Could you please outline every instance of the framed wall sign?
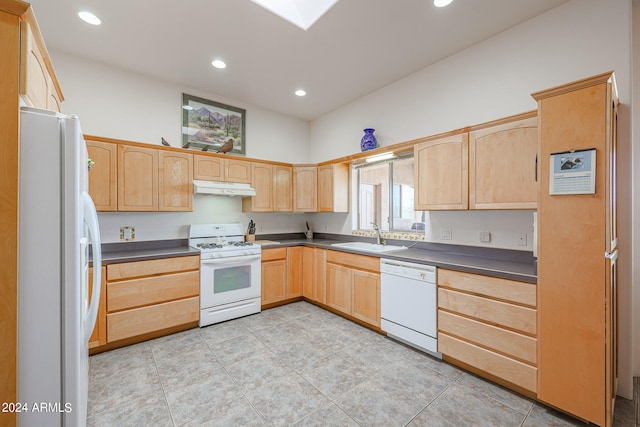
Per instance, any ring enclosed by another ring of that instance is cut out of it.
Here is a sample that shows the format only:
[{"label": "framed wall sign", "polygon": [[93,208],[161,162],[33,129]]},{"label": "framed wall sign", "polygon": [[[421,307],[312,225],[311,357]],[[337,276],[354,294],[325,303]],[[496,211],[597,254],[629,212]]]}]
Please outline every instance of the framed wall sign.
[{"label": "framed wall sign", "polygon": [[550,172],[549,195],[595,194],[596,156],[596,149],[588,149],[584,150],[572,151],[550,154]]},{"label": "framed wall sign", "polygon": [[208,100],[183,93],[182,113],[183,117],[182,133],[183,139],[182,148],[191,148],[214,152],[227,152],[244,155],[246,151],[245,126],[246,110]]}]

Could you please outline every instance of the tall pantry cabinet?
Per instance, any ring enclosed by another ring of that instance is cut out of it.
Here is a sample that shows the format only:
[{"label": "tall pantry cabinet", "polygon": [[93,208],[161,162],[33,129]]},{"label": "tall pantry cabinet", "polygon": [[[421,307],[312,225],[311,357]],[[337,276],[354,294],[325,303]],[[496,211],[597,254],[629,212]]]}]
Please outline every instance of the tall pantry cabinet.
[{"label": "tall pantry cabinet", "polygon": [[[537,396],[540,400],[600,426],[611,426],[617,379],[617,285],[616,262],[617,258],[616,195],[616,134],[617,96],[614,74],[610,72],[531,95],[538,101],[540,170],[540,188],[538,212],[538,387]],[[550,177],[551,159],[554,154],[571,162],[555,173],[575,169],[586,171],[590,169],[586,163],[579,161],[588,157],[585,153],[595,148],[595,194],[550,194],[550,181],[554,185],[560,180]]]}]

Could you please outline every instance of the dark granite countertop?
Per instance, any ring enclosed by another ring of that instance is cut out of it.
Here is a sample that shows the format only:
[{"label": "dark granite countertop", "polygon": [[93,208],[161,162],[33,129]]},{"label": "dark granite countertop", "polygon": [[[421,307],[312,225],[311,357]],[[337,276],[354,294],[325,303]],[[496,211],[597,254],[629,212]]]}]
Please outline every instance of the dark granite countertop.
[{"label": "dark granite countertop", "polygon": [[[388,240],[388,244],[412,246],[408,249],[384,253],[376,253],[331,246],[335,243],[351,241],[374,242],[371,238],[338,234],[316,233],[313,239],[306,239],[303,233],[260,235],[255,240],[265,249],[281,247],[300,246],[316,247],[377,257],[432,265],[449,269],[533,283],[537,282],[534,259],[531,252],[500,249],[439,244],[401,240]],[[107,264],[194,255],[199,255],[199,251],[189,247],[186,239],[112,243],[103,244],[103,264]]]},{"label": "dark granite countertop", "polygon": [[188,246],[187,239],[177,239],[173,240],[146,241],[134,242],[129,242],[107,243],[102,245],[102,262],[104,265],[116,263],[176,257],[194,255],[199,255],[200,251],[192,248]]},{"label": "dark granite countertop", "polygon": [[388,240],[389,244],[409,246],[416,244],[408,249],[383,253],[376,253],[331,246],[335,243],[351,241],[364,241],[373,242],[373,239],[354,236],[317,233],[313,239],[288,235],[268,235],[256,237],[257,242],[264,241],[279,242],[260,244],[264,249],[293,246],[308,246],[360,254],[375,257],[427,264],[454,270],[486,275],[537,284],[534,258],[531,252],[500,249],[438,244],[400,240]]}]

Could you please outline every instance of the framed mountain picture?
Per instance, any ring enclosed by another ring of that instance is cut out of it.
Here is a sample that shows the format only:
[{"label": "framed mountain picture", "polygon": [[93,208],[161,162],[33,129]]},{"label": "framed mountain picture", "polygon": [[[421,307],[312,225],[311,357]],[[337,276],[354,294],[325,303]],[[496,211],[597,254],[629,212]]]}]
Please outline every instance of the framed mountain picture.
[{"label": "framed mountain picture", "polygon": [[243,109],[197,97],[183,93],[182,112],[183,116],[182,127],[182,147],[214,152],[225,152],[244,155],[246,151],[245,128],[246,111]]}]

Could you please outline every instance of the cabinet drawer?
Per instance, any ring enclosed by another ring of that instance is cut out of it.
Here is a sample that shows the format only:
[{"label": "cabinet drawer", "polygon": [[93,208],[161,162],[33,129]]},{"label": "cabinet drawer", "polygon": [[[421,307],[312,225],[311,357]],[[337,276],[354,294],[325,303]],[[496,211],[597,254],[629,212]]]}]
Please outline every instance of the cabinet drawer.
[{"label": "cabinet drawer", "polygon": [[181,273],[135,279],[116,282],[107,283],[107,310],[110,312],[183,298],[195,296],[199,294],[199,271],[190,271]]},{"label": "cabinet drawer", "polygon": [[275,260],[286,259],[287,256],[286,247],[281,247],[283,248],[266,249],[262,251],[262,262]]},{"label": "cabinet drawer", "polygon": [[495,298],[536,307],[536,285],[527,283],[461,272],[456,272],[444,269],[438,269],[438,286],[461,290],[473,293],[484,295]]},{"label": "cabinet drawer", "polygon": [[191,298],[123,311],[117,313],[107,314],[107,336],[108,342],[112,342],[127,338],[136,336],[188,323],[197,321],[199,317],[199,297]]},{"label": "cabinet drawer", "polygon": [[345,265],[357,269],[366,270],[380,273],[380,260],[378,257],[374,257],[329,250],[327,252],[327,262],[330,263]]},{"label": "cabinet drawer", "polygon": [[490,374],[503,379],[532,392],[537,392],[537,369],[532,366],[458,339],[442,333],[438,333],[438,351],[457,360],[482,370]]},{"label": "cabinet drawer", "polygon": [[536,310],[486,298],[440,288],[438,290],[438,308],[458,313],[498,325],[535,335],[537,330],[536,319]]},{"label": "cabinet drawer", "polygon": [[111,264],[107,266],[107,280],[110,281],[138,277],[149,276],[168,273],[191,270],[198,270],[200,265],[199,255],[190,256],[171,258],[158,259],[143,261],[129,262],[118,264]]},{"label": "cabinet drawer", "polygon": [[535,365],[537,361],[537,339],[491,325],[480,322],[453,314],[448,312],[438,311],[438,330],[458,337],[490,348],[513,357]]}]

